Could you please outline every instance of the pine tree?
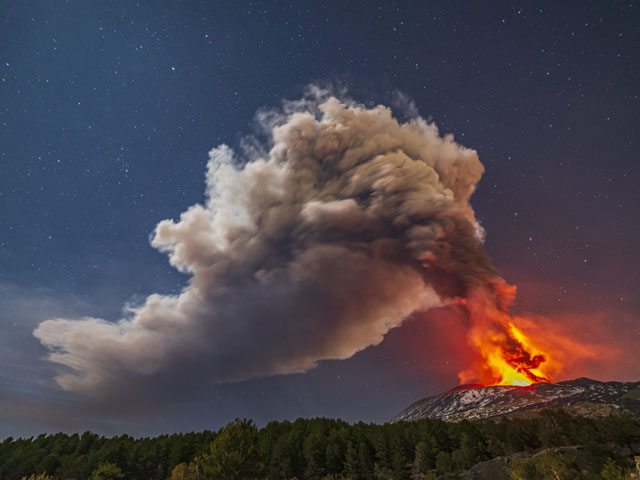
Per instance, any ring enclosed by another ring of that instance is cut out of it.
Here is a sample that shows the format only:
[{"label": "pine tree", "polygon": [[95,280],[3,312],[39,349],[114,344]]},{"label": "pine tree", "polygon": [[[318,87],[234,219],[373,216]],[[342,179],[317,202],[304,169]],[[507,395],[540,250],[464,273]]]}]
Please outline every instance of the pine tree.
[{"label": "pine tree", "polygon": [[431,453],[429,447],[425,441],[419,441],[415,448],[415,459],[412,468],[412,473],[416,476],[422,475],[427,473],[432,467],[433,461]]},{"label": "pine tree", "polygon": [[330,440],[327,444],[325,452],[326,466],[326,472],[331,475],[335,478],[338,474],[342,472],[343,466],[343,458],[341,446],[335,441]]},{"label": "pine tree", "polygon": [[347,477],[353,480],[363,480],[363,477],[358,456],[358,452],[354,446],[352,441],[349,441],[347,447],[345,457],[344,468],[344,472]]},{"label": "pine tree", "polygon": [[210,446],[210,454],[204,454],[199,463],[203,480],[248,480],[260,477],[265,472],[258,446],[257,429],[252,421],[237,419],[223,428]]},{"label": "pine tree", "polygon": [[374,469],[374,464],[370,448],[365,441],[361,441],[358,445],[358,461],[360,474],[367,479],[372,477]]},{"label": "pine tree", "polygon": [[631,478],[631,473],[630,469],[626,469],[620,466],[612,459],[608,458],[601,472],[601,475],[604,480],[626,480]]},{"label": "pine tree", "polygon": [[437,454],[435,465],[439,473],[446,476],[454,472],[455,470],[451,455],[449,452],[442,451]]},{"label": "pine tree", "polygon": [[124,478],[124,474],[118,465],[111,463],[107,462],[107,463],[102,464],[93,472],[92,476],[92,480],[119,480]]},{"label": "pine tree", "polygon": [[200,480],[201,477],[197,463],[190,462],[190,463],[183,462],[175,466],[171,473],[170,480]]},{"label": "pine tree", "polygon": [[325,455],[326,451],[326,442],[324,437],[320,431],[314,431],[307,436],[304,443],[304,452],[306,463],[306,473],[309,478],[319,478],[323,476],[326,470],[326,459]]}]

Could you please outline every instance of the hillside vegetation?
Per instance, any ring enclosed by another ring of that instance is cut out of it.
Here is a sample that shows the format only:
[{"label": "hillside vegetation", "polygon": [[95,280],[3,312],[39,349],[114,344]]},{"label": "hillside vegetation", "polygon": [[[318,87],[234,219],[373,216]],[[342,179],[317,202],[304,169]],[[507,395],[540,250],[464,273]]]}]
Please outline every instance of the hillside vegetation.
[{"label": "hillside vegetation", "polygon": [[[69,435],[60,433],[24,439],[7,438],[0,445],[0,480],[19,480],[23,478],[86,479],[176,480],[243,479],[421,479],[473,477],[473,466],[492,459],[517,458],[508,464],[509,475],[515,479],[629,478],[634,456],[640,454],[640,424],[631,417],[588,418],[570,415],[560,410],[547,410],[534,419],[502,419],[496,422],[474,423],[465,420],[457,423],[429,419],[380,425],[363,423],[349,424],[344,421],[320,418],[269,423],[259,430],[250,420],[236,420],[218,431],[168,435],[151,438],[136,438],[126,435],[108,438],[89,433]],[[571,455],[562,454],[568,445],[579,451],[581,460],[577,463]]]}]

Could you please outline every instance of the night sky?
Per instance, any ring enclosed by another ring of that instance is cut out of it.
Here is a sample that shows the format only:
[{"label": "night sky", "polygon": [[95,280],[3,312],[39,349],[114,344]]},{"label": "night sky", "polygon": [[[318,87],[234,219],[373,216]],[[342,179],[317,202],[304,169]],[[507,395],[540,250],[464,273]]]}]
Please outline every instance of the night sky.
[{"label": "night sky", "polygon": [[165,254],[150,246],[150,236],[160,220],[175,219],[191,205],[204,202],[207,151],[223,142],[234,147],[255,130],[255,112],[300,98],[308,84],[329,86],[366,105],[394,105],[409,97],[420,113],[463,145],[476,150],[486,170],[471,203],[487,233],[485,248],[508,282],[518,285],[517,312],[533,312],[566,326],[576,339],[603,344],[618,355],[573,367],[560,380],[584,375],[603,380],[640,380],[640,252],[640,169],[638,161],[640,126],[640,5],[636,2],[188,2],[1,1],[0,14],[0,437],[63,430],[142,435],[217,428],[236,417],[252,417],[260,426],[270,420],[317,416],[383,422],[417,399],[454,387],[466,360],[460,350],[461,328],[420,313],[389,333],[383,342],[346,360],[325,361],[308,373],[272,376],[210,387],[162,411],[145,404],[116,414],[94,406],[81,395],[61,389],[53,378],[59,370],[32,332],[42,321],[53,318],[97,317],[114,321],[122,316],[123,306],[140,304],[150,293],[178,294],[190,278],[170,265]]}]

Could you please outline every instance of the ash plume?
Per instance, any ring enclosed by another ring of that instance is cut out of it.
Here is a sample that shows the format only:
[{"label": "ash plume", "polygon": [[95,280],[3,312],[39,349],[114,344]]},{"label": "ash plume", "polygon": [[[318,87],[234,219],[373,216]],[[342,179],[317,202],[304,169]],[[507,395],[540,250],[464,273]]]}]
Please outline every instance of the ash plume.
[{"label": "ash plume", "polygon": [[481,289],[499,309],[504,309],[514,292],[504,283],[483,249],[483,232],[468,201],[484,171],[475,151],[458,145],[451,136],[440,136],[437,127],[417,115],[401,124],[385,106],[368,108],[312,87],[301,101],[285,103],[281,111],[263,112],[256,118],[270,139],[264,147],[255,138],[242,143],[238,154],[224,144],[210,151],[206,175],[206,202],[189,207],[177,220],[163,220],[157,225],[150,244],[168,255],[171,265],[192,277],[179,296],[153,294],[117,322],[96,318],[46,320],[33,333],[50,351],[48,359],[65,367],[56,380],[65,389],[104,399],[149,394],[161,388],[192,389],[198,384],[238,381],[260,376],[308,371],[324,359],[344,359],[383,340],[384,335],[414,312],[441,305]]}]

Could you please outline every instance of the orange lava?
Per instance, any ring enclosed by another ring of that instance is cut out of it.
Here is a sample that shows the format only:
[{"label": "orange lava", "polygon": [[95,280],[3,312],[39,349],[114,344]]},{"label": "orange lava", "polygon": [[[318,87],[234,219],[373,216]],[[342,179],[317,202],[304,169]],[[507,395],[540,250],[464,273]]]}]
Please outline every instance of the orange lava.
[{"label": "orange lava", "polygon": [[553,352],[546,341],[544,332],[536,331],[534,336],[529,332],[525,333],[517,324],[527,325],[527,321],[507,314],[506,306],[496,306],[499,302],[491,301],[491,296],[475,294],[461,302],[469,309],[471,326],[468,339],[470,345],[478,356],[470,367],[458,374],[461,384],[476,382],[485,386],[498,385],[528,386],[535,383],[552,382],[553,374],[562,368],[561,361],[553,356]]}]

